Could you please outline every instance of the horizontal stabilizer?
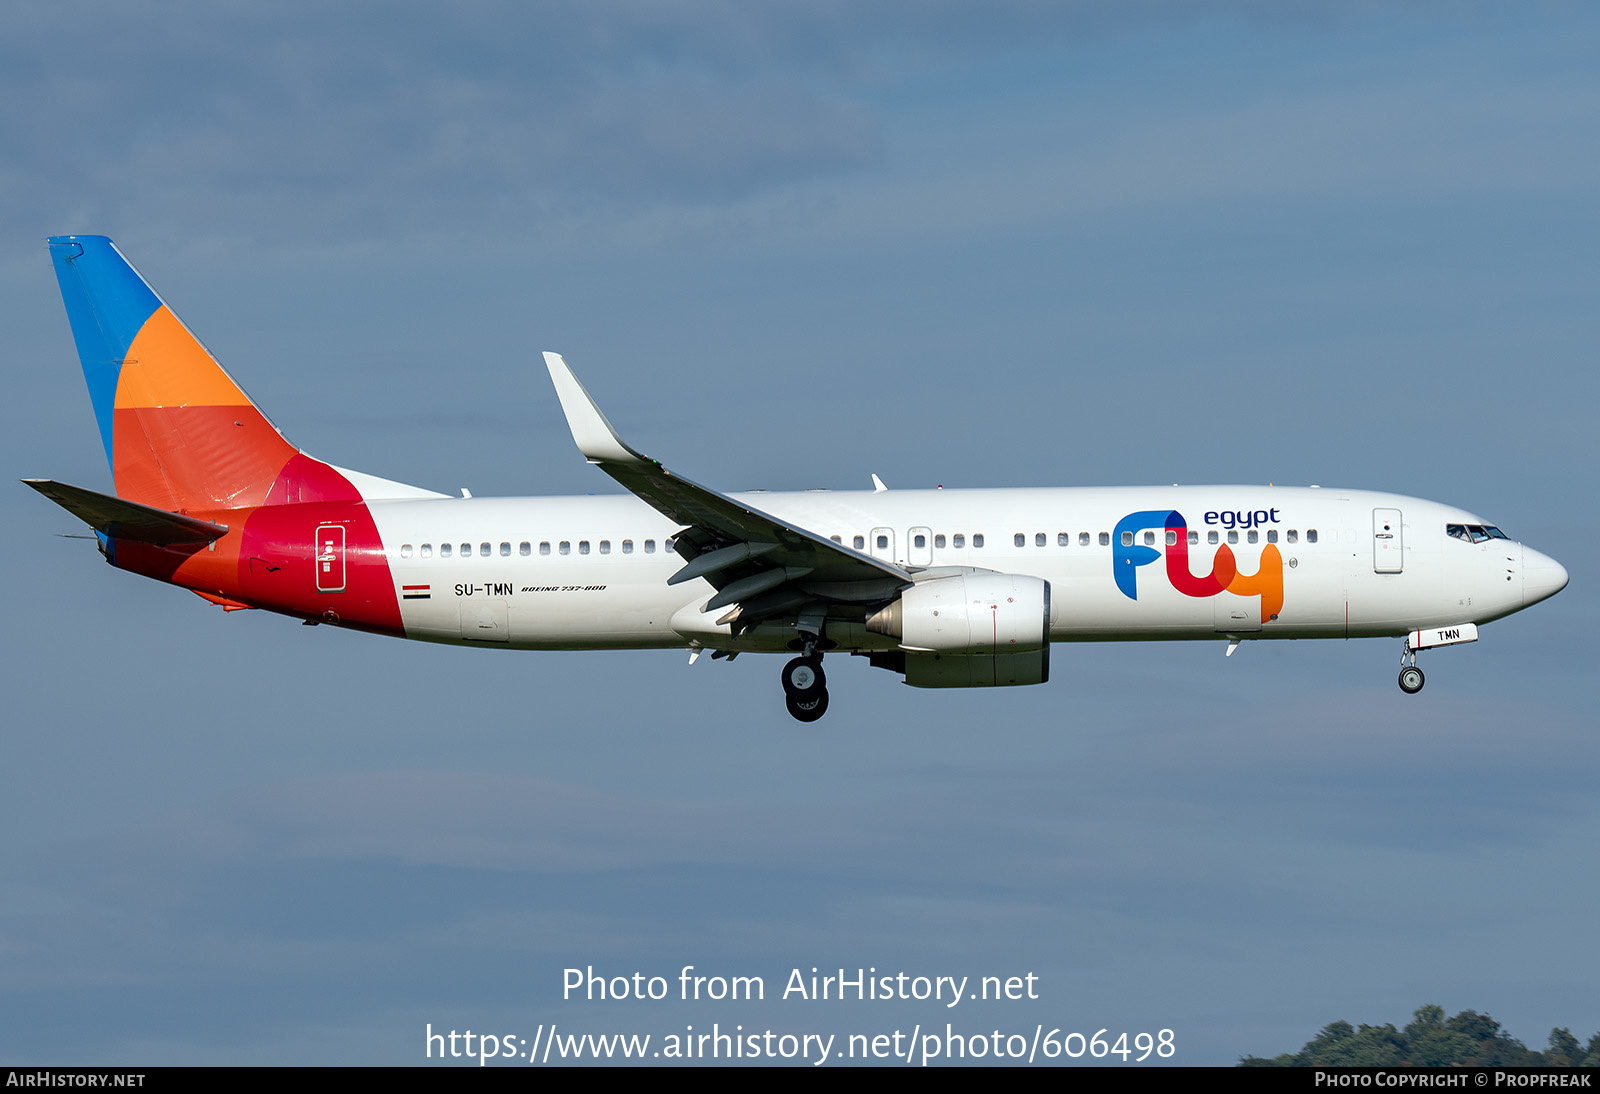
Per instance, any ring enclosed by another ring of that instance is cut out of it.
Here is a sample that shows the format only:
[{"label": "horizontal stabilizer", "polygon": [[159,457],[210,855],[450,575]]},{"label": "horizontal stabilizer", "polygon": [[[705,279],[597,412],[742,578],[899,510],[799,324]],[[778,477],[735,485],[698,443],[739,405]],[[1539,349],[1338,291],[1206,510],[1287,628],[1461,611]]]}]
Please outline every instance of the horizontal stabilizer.
[{"label": "horizontal stabilizer", "polygon": [[220,538],[228,532],[228,526],[174,513],[47,479],[24,479],[23,482],[57,503],[96,530],[110,537],[166,545],[206,543]]}]

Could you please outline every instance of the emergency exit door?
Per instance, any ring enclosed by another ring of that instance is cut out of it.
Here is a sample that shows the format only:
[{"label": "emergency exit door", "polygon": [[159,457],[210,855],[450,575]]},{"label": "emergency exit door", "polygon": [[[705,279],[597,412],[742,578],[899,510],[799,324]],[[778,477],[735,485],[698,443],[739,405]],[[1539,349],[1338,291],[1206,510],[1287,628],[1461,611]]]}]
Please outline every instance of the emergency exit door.
[{"label": "emergency exit door", "polygon": [[892,563],[899,561],[896,557],[895,550],[895,544],[896,538],[894,530],[890,528],[881,527],[872,529],[869,542],[869,553],[874,557]]}]

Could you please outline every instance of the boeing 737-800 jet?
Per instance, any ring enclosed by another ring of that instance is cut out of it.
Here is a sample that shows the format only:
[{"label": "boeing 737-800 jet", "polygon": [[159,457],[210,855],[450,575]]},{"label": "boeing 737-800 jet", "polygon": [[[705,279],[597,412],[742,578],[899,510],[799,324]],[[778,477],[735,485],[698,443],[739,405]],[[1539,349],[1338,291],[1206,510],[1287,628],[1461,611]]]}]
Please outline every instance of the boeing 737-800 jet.
[{"label": "boeing 737-800 jet", "polygon": [[935,490],[874,491],[724,494],[682,478],[624,443],[559,355],[544,358],[579,451],[633,496],[461,499],[335,467],[303,453],[284,438],[104,236],[59,236],[48,242],[114,482],[114,496],[41,479],[26,482],[91,525],[110,564],[183,587],[228,610],[250,608],[397,637],[505,649],[688,649],[728,658],[746,652],[793,653],[780,676],[791,715],[812,722],[828,708],[823,653],[851,652],[921,688],[1043,684],[1053,642],[1180,639],[1241,640],[1403,637],[1400,688],[1413,694],[1424,686],[1416,650],[1477,640],[1477,627],[1554,595],[1568,583],[1565,568],[1470,512],[1416,498],[1354,490],[1255,486]]}]

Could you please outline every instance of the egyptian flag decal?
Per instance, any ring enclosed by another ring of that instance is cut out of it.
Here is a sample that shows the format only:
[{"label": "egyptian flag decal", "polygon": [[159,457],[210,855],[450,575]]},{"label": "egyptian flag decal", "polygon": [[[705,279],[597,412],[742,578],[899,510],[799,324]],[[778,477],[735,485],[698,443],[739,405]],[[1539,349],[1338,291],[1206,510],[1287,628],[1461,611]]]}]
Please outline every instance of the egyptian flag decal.
[{"label": "egyptian flag decal", "polygon": [[431,598],[431,585],[427,584],[419,585],[402,585],[402,597],[406,600]]}]

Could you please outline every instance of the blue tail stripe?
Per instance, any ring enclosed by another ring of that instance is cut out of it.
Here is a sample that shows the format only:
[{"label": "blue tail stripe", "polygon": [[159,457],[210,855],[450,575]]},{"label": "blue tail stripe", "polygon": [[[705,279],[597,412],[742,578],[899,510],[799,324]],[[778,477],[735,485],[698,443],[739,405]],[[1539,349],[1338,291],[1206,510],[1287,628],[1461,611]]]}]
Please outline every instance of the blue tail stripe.
[{"label": "blue tail stripe", "polygon": [[56,236],[47,240],[108,461],[112,461],[114,404],[121,367],[130,345],[150,316],[162,305],[160,300],[105,236]]}]

